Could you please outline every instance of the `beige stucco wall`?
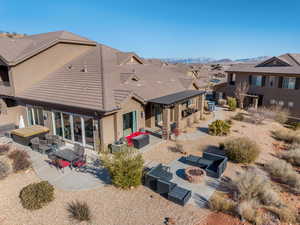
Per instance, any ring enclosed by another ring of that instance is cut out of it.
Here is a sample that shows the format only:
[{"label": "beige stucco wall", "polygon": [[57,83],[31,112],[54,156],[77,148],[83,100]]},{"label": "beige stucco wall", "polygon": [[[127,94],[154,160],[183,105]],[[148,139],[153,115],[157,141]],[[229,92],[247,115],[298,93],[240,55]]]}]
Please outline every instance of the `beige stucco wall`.
[{"label": "beige stucco wall", "polygon": [[19,125],[20,116],[22,115],[26,126],[27,122],[26,108],[22,106],[14,106],[16,107],[11,107],[7,108],[7,113],[4,113],[0,114],[0,125],[9,124],[9,123],[13,123],[17,125]]},{"label": "beige stucco wall", "polygon": [[15,91],[16,94],[21,92],[25,89],[29,87],[33,84],[43,79],[50,73],[56,70],[78,56],[82,54],[95,46],[81,45],[75,44],[59,43],[52,47],[19,64],[12,68],[12,80]]},{"label": "beige stucco wall", "polygon": [[108,115],[110,116],[106,116],[101,119],[101,124],[100,131],[102,135],[103,140],[103,145],[107,145],[113,143],[114,141],[115,134],[114,127],[114,115]]}]

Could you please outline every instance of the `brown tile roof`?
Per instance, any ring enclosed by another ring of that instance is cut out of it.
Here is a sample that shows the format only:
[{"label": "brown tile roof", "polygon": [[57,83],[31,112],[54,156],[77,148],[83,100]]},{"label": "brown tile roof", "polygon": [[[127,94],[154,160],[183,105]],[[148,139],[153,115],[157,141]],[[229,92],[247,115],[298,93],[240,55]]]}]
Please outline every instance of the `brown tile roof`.
[{"label": "brown tile roof", "polygon": [[186,90],[192,85],[194,79],[188,79],[186,75],[154,64],[137,64],[125,63],[119,64],[120,60],[120,55],[125,55],[129,53],[120,54],[121,52],[107,46],[98,44],[95,48],[93,48],[86,53],[78,57],[53,73],[49,74],[47,78],[34,85],[30,88],[21,93],[16,93],[16,97],[38,101],[90,109],[100,111],[109,111],[118,110],[121,106],[128,98],[133,97],[142,102],[155,98]]},{"label": "brown tile roof", "polygon": [[52,32],[34,35],[24,36],[25,37],[16,38],[0,37],[0,57],[6,62],[11,65],[17,64],[39,52],[59,42],[68,42],[75,43],[90,44],[95,45],[95,42],[85,38],[66,31],[59,31],[55,32]]},{"label": "brown tile roof", "polygon": [[263,66],[261,65],[263,64],[270,60],[269,58],[265,61],[258,64],[236,64],[225,71],[230,72],[248,72],[267,73],[288,74],[296,74],[300,75],[300,54],[292,54],[288,53],[277,57],[270,58],[272,59],[274,58],[278,58],[287,64],[288,65],[282,66],[268,66],[267,64]]}]

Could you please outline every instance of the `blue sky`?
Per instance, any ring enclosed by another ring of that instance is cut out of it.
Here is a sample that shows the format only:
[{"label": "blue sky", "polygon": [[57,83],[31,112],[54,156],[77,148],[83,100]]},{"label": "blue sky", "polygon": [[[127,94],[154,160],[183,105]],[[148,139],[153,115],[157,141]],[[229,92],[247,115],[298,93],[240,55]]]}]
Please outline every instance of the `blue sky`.
[{"label": "blue sky", "polygon": [[124,51],[134,51],[143,57],[198,57],[202,56],[216,58],[243,58],[267,55],[272,56],[288,52],[295,53],[300,53],[300,1],[294,0],[271,0],[211,0],[207,1],[201,0],[150,0],[126,0],[122,1],[114,0],[109,1],[105,0],[51,0],[45,1],[25,0],[0,0],[0,30],[30,34],[60,30],[67,30]]}]

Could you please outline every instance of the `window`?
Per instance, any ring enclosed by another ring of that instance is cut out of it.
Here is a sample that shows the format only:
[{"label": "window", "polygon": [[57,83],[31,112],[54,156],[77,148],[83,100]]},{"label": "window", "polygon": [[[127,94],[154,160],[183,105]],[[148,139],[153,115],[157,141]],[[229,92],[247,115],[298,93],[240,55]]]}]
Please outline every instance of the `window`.
[{"label": "window", "polygon": [[229,84],[231,85],[235,85],[236,78],[236,74],[233,73],[229,75]]},{"label": "window", "polygon": [[270,76],[269,79],[269,87],[275,87],[275,77],[274,76]]},{"label": "window", "polygon": [[29,126],[35,125],[39,125],[44,126],[44,121],[43,110],[40,108],[38,108],[27,106],[27,113]]},{"label": "window", "polygon": [[296,78],[294,77],[284,77],[283,80],[282,87],[284,88],[291,89],[295,89],[296,87]]},{"label": "window", "polygon": [[261,82],[263,81],[263,77],[259,75],[254,75],[252,78],[252,85],[259,87],[261,87],[263,83]]},{"label": "window", "polygon": [[294,106],[294,102],[290,102],[292,101],[288,102],[288,107],[292,108]]}]

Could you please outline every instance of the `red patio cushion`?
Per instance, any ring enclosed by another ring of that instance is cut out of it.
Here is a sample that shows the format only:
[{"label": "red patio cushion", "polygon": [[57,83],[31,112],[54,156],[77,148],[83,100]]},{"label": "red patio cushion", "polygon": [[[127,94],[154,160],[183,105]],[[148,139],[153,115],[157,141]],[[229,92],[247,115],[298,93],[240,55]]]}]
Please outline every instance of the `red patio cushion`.
[{"label": "red patio cushion", "polygon": [[130,135],[125,137],[129,146],[132,146],[133,142],[132,143],[132,138],[140,135],[149,134],[148,132],[144,132],[138,131],[136,132],[135,132]]},{"label": "red patio cushion", "polygon": [[59,160],[59,166],[60,168],[64,168],[70,166],[70,162],[63,160]]}]

